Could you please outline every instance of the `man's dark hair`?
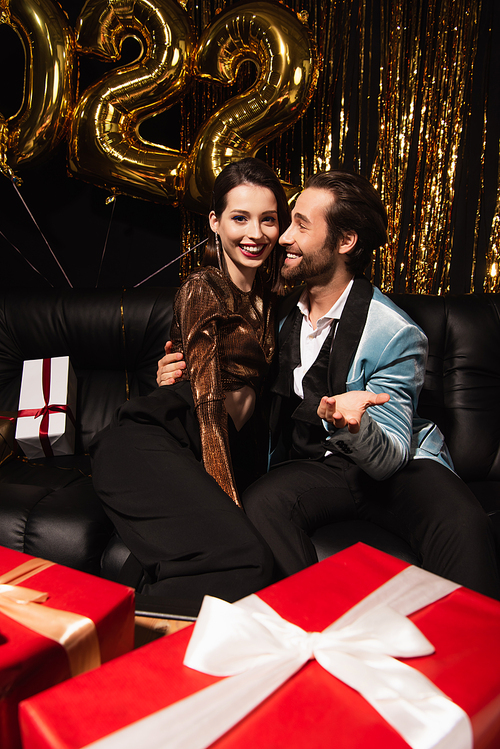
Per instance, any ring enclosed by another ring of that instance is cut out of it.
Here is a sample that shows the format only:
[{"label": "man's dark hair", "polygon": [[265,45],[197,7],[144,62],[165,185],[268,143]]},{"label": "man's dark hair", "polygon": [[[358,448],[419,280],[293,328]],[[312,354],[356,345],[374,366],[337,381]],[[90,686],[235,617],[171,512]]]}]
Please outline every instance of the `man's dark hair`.
[{"label": "man's dark hair", "polygon": [[[290,211],[284,190],[279,179],[271,167],[264,162],[254,157],[247,158],[228,164],[216,178],[213,190],[211,209],[219,219],[227,205],[227,196],[230,190],[243,184],[247,184],[267,188],[274,194],[277,204],[279,230],[280,236],[290,224]],[[282,246],[276,241],[276,245],[265,264],[269,275],[269,280],[273,291],[281,293],[284,285],[281,273],[285,252]],[[218,267],[218,261],[214,238],[210,235],[203,257],[202,266],[212,265]]]},{"label": "man's dark hair", "polygon": [[330,191],[334,199],[326,212],[326,218],[329,235],[328,240],[332,248],[337,247],[348,231],[355,231],[359,239],[348,256],[347,267],[354,274],[362,274],[372,259],[373,252],[387,242],[387,213],[378,193],[368,180],[360,175],[341,170],[333,170],[312,175],[307,181],[305,187]]}]

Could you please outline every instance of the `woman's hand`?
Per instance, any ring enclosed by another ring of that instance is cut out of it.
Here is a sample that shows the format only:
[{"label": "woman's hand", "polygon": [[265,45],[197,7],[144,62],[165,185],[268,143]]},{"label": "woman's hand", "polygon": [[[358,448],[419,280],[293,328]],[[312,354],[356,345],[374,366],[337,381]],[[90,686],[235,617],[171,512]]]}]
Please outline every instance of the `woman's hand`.
[{"label": "woman's hand", "polygon": [[157,380],[158,386],[172,385],[181,378],[182,372],[186,366],[182,353],[171,353],[172,341],[167,341],[165,345],[165,355],[158,361]]}]

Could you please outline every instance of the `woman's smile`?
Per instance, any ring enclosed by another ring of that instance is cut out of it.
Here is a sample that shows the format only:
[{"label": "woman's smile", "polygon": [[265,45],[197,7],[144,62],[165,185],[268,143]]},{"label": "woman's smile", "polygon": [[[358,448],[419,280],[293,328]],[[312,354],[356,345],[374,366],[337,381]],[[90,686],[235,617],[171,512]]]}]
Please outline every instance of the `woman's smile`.
[{"label": "woman's smile", "polygon": [[240,244],[240,248],[243,254],[247,255],[250,257],[259,257],[265,250],[267,246],[267,242],[262,244],[254,245],[244,244]]}]

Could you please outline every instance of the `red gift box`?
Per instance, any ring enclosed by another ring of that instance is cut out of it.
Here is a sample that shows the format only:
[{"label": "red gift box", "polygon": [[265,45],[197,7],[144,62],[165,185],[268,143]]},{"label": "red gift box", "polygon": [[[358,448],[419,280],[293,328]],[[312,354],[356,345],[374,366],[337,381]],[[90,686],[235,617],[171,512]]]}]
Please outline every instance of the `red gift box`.
[{"label": "red gift box", "polygon": [[[15,569],[38,565],[42,570],[20,581],[8,590],[6,585],[0,585],[0,744],[3,749],[16,749],[21,746],[18,721],[18,702],[67,679],[76,672],[124,654],[134,647],[134,591],[127,587],[72,569],[48,562],[43,570],[44,561],[0,546],[0,582],[5,583]],[[47,593],[46,601],[40,603],[16,604],[11,598],[22,598],[27,588],[32,592]],[[38,630],[48,630],[48,635],[39,634],[21,623],[27,617],[33,620],[35,628],[42,622]],[[50,638],[60,630],[63,634],[63,644]]]},{"label": "red gift box", "polygon": [[[183,659],[192,631],[191,627],[167,638],[163,638],[98,669],[29,699],[19,706],[24,749],[79,749],[220,680],[183,666]],[[250,714],[212,745],[218,749],[233,749],[258,745],[259,749],[298,748],[309,744],[346,749],[365,747],[372,749],[407,749],[408,744],[358,693],[328,673],[315,661],[310,661]],[[416,612],[409,617],[435,647],[435,655],[407,659],[410,665],[425,675],[453,701],[466,711],[472,722],[476,749],[493,749],[500,746],[500,603],[460,587],[448,596]],[[260,597],[284,618],[307,631],[321,631],[370,593],[409,565],[360,543],[258,593]],[[144,733],[144,745],[152,745],[151,737]]]}]

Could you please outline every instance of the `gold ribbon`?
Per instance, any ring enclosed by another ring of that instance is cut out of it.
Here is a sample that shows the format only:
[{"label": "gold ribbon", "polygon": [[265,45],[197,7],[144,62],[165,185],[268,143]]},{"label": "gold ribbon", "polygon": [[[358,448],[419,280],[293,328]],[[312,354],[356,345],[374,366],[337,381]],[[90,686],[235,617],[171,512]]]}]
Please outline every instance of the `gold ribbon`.
[{"label": "gold ribbon", "polygon": [[0,612],[36,633],[55,641],[64,647],[68,657],[71,677],[100,666],[101,662],[99,641],[94,623],[90,618],[62,610],[42,606],[38,604],[47,600],[49,594],[18,586],[19,583],[55,564],[43,559],[33,558],[0,576]]}]

